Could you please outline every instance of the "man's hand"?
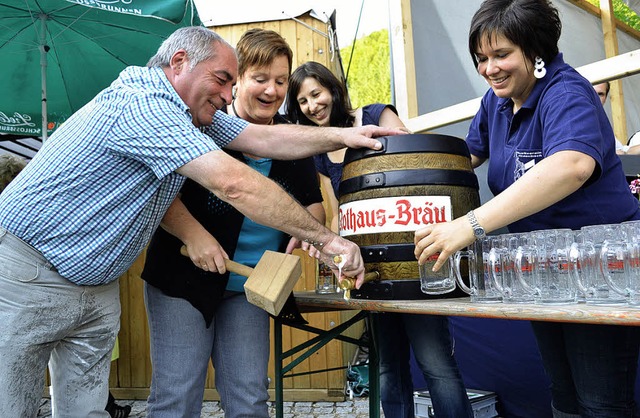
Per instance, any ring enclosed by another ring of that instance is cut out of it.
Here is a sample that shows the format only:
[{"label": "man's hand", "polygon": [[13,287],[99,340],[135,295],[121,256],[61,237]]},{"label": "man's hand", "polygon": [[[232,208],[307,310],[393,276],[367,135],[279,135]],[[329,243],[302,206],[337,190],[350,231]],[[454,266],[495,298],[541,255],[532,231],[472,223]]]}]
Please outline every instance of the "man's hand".
[{"label": "man's hand", "polygon": [[373,138],[383,136],[389,136],[406,134],[407,130],[400,128],[386,128],[373,125],[367,125],[362,127],[352,128],[336,128],[336,131],[339,132],[340,137],[344,146],[352,148],[368,148],[378,150],[382,147],[381,143]]},{"label": "man's hand", "polygon": [[[356,278],[357,288],[364,282],[364,262],[361,255],[360,248],[354,243],[338,236],[334,234],[334,238],[322,246],[320,258],[326,264],[330,266],[339,279],[343,276]],[[340,277],[334,256],[340,256],[343,263]]]}]

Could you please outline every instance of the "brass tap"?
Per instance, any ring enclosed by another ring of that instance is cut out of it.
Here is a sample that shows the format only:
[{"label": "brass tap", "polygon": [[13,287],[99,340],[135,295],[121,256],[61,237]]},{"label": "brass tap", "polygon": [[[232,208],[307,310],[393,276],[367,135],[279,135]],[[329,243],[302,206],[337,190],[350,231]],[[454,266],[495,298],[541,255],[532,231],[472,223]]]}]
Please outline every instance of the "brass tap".
[{"label": "brass tap", "polygon": [[[343,277],[338,282],[338,287],[344,291],[355,289],[356,278],[350,277]],[[380,275],[378,271],[366,272],[364,278],[364,283],[371,281],[378,280],[380,279]]]}]

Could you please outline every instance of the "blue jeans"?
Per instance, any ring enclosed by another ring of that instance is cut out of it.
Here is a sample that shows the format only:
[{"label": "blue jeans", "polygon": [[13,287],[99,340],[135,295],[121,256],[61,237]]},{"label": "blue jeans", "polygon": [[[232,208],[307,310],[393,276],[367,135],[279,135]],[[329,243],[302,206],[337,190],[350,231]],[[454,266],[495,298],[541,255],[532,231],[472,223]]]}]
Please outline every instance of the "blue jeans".
[{"label": "blue jeans", "polygon": [[48,361],[52,388],[52,417],[79,418],[110,417],[105,410],[108,396],[108,382],[113,345],[120,326],[119,281],[99,286],[78,286],[58,274],[51,264],[36,250],[0,227],[0,417],[35,417],[45,383],[45,373]]},{"label": "blue jeans", "polygon": [[634,417],[636,406],[634,399],[634,389],[638,360],[638,352],[640,345],[640,331],[639,327],[566,323],[531,322],[546,372],[551,380],[552,401],[554,410],[554,416],[575,415],[584,418],[613,418]]},{"label": "blue jeans", "polygon": [[215,382],[226,418],[243,417],[268,417],[268,365],[270,344],[269,333],[270,328],[269,315],[263,310],[249,303],[244,293],[227,292],[217,311],[212,324],[207,328],[202,314],[184,299],[171,297],[145,282],[145,300],[150,331],[152,371],[152,379],[146,414],[150,418],[200,417],[208,363],[212,360],[215,371]]},{"label": "blue jeans", "polygon": [[414,418],[413,385],[410,367],[410,349],[412,348],[418,364],[427,383],[435,414],[439,418],[455,418],[474,417],[454,355],[453,344],[449,329],[448,318],[444,316],[392,313],[379,313],[374,316],[375,341],[379,351],[381,401],[385,417],[390,418]]}]

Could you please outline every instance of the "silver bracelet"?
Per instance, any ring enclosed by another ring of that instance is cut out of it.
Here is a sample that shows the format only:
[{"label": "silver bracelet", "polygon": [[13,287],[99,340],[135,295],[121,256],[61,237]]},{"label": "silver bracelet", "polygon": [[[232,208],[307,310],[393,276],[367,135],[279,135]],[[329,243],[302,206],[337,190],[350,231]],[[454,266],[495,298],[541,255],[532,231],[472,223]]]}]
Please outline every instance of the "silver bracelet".
[{"label": "silver bracelet", "polygon": [[324,245],[324,243],[317,241],[313,241],[304,239],[303,241],[315,247],[316,248],[321,249]]}]

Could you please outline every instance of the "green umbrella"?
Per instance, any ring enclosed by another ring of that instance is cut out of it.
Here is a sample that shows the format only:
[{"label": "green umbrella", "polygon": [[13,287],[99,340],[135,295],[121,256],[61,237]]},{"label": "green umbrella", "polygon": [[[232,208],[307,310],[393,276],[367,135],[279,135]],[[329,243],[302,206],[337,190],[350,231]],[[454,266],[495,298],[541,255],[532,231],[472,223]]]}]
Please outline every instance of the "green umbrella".
[{"label": "green umbrella", "polygon": [[181,26],[201,25],[192,0],[0,0],[0,55],[4,64],[0,69],[0,134],[5,134],[46,138],[49,133],[111,83],[127,65],[145,65],[164,39]]}]

